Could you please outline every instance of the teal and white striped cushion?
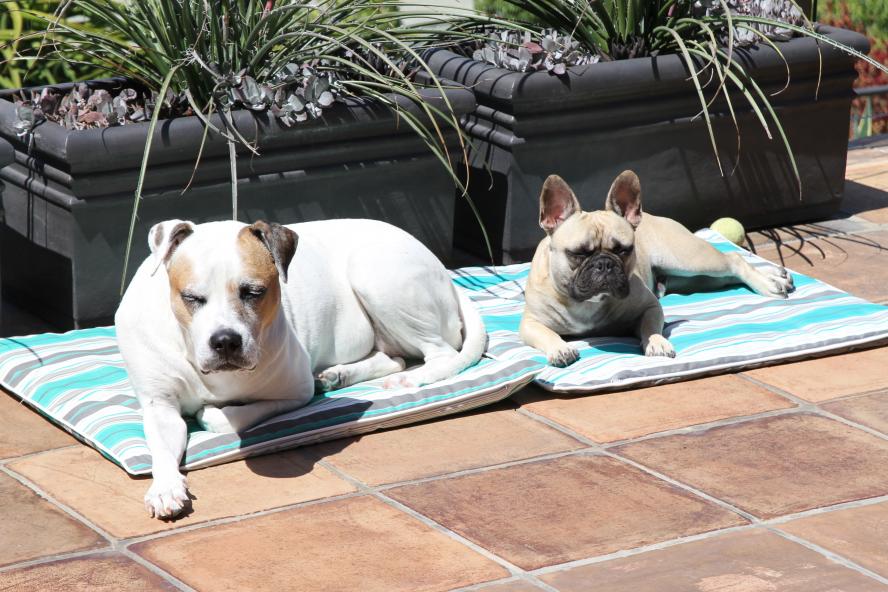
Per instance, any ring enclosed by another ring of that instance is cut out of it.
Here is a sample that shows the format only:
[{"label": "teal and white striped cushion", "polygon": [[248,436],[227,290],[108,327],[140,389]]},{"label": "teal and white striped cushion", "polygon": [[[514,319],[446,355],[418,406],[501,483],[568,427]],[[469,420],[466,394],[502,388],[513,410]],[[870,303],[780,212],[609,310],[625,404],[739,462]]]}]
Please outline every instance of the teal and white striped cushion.
[{"label": "teal and white striped cushion", "polygon": [[[134,475],[150,473],[150,455],[145,443],[140,408],[130,384],[117,345],[113,328],[96,328],[60,334],[48,334],[17,338],[0,339],[0,384],[50,420],[67,430]],[[505,398],[530,381],[543,365],[529,359],[495,360],[485,359],[451,379],[416,389],[382,389],[383,378],[315,397],[306,407],[271,419],[239,435],[210,433],[190,421],[187,449],[182,464],[184,468],[194,469],[268,452],[420,421],[488,404]]]},{"label": "teal and white striped cushion", "polygon": [[[575,342],[582,359],[565,369],[545,367],[545,358],[537,351],[522,344],[517,334],[529,264],[495,268],[467,268],[451,272],[457,286],[466,291],[480,308],[490,336],[487,359],[449,380],[418,389],[384,390],[380,379],[316,397],[307,407],[272,419],[240,435],[215,435],[189,423],[189,440],[182,466],[194,469],[262,453],[438,417],[501,400],[535,378],[540,385],[553,391],[590,392],[653,384],[851,348],[888,339],[888,308],[864,301],[804,275],[794,274],[797,289],[787,301],[760,297],[743,286],[705,294],[667,296],[663,299],[668,335],[678,353],[676,359],[644,357],[635,338],[598,338]],[[148,474],[151,460],[145,444],[140,412],[115,341],[114,328],[101,328],[0,340],[0,384],[48,418],[97,449],[132,474]],[[708,230],[697,233],[723,251],[738,250],[756,266],[771,264],[727,242],[720,235]]]},{"label": "teal and white striped cushion", "polygon": [[[545,389],[562,392],[590,392],[653,384],[843,350],[888,339],[888,307],[873,304],[804,275],[792,273],[797,289],[785,300],[762,297],[741,286],[715,292],[686,295],[670,294],[662,299],[667,324],[666,333],[678,353],[675,359],[643,356],[636,338],[598,338],[572,342],[580,351],[581,359],[566,368],[547,367],[534,380]],[[494,268],[466,268],[452,272],[457,285],[467,291],[480,308],[490,336],[488,355],[503,361],[527,359],[545,363],[545,357],[537,350],[525,346],[518,337],[518,327],[523,309],[524,287],[529,270],[529,263]],[[722,251],[738,251],[756,267],[772,264],[730,243],[717,233],[707,229],[696,233]]]}]

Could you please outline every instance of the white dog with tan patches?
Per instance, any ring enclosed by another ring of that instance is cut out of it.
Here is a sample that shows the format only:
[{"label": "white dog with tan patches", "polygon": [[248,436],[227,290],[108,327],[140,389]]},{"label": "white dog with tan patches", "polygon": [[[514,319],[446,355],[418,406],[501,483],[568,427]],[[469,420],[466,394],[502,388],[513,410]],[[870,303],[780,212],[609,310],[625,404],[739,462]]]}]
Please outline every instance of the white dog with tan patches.
[{"label": "white dog with tan patches", "polygon": [[[184,415],[194,415],[206,429],[216,432],[239,432],[272,416],[301,407],[311,399],[316,387],[329,390],[388,375],[386,387],[419,386],[449,377],[478,361],[486,347],[486,334],[477,309],[453,287],[445,268],[430,251],[406,232],[385,223],[368,220],[336,220],[284,226],[266,223],[217,222],[198,225],[175,219],[155,225],[148,235],[152,255],[141,265],[128,288],[115,317],[119,345],[143,412],[145,435],[152,457],[153,482],[144,499],[150,515],[165,519],[180,514],[188,498],[185,479],[178,468],[187,442]],[[422,358],[425,364],[405,372],[404,358]]]}]

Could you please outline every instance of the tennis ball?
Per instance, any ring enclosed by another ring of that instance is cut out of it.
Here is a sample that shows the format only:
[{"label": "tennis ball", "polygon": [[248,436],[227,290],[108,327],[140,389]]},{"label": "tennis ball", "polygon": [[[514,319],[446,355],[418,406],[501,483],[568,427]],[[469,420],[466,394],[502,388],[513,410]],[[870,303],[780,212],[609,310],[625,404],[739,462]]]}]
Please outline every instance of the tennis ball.
[{"label": "tennis ball", "polygon": [[710,229],[714,230],[736,245],[742,245],[745,237],[745,230],[741,223],[734,218],[724,217],[717,220],[711,224]]}]

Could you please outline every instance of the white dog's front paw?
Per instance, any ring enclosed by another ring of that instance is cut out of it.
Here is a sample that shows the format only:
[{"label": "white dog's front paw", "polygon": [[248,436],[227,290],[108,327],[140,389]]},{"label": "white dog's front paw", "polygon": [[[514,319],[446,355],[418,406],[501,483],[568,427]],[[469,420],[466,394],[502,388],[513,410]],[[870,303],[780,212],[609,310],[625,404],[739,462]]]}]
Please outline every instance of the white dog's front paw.
[{"label": "white dog's front paw", "polygon": [[565,367],[573,363],[579,359],[580,355],[577,349],[565,343],[561,348],[556,350],[547,352],[547,360],[548,364],[557,367]]},{"label": "white dog's front paw", "polygon": [[344,366],[340,364],[329,368],[319,373],[316,379],[316,388],[323,392],[327,392],[341,388],[347,385],[347,372]]},{"label": "white dog's front paw", "polygon": [[197,412],[195,417],[199,424],[207,431],[218,433],[234,433],[238,431],[237,427],[232,421],[235,411],[231,408],[226,408],[227,411],[215,406],[207,405]]},{"label": "white dog's front paw", "polygon": [[666,338],[661,335],[656,334],[650,336],[647,344],[645,347],[645,356],[660,356],[674,358],[676,353],[671,343]]},{"label": "white dog's front paw", "polygon": [[182,512],[188,499],[186,478],[180,474],[173,476],[154,479],[144,498],[144,505],[150,516],[160,519],[167,519],[175,517]]}]

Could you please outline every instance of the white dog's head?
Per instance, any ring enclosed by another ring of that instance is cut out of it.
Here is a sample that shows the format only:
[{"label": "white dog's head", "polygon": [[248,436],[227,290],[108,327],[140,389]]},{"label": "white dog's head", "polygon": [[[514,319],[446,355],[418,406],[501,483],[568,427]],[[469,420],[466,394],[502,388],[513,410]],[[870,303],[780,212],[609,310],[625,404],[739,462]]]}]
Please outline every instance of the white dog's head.
[{"label": "white dog's head", "polygon": [[154,225],[149,233],[148,242],[157,266],[165,266],[169,279],[171,308],[180,326],[193,362],[203,374],[233,371],[251,371],[257,366],[262,348],[263,335],[277,317],[280,307],[280,282],[287,282],[287,270],[296,248],[298,237],[293,231],[277,224],[259,221],[251,225],[230,221],[196,225],[188,221],[171,220]]}]

